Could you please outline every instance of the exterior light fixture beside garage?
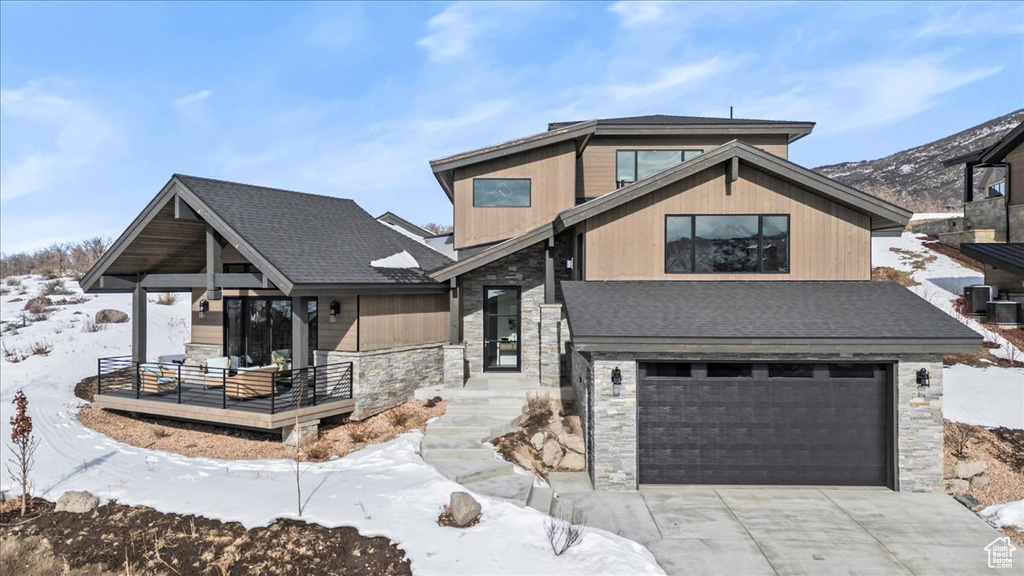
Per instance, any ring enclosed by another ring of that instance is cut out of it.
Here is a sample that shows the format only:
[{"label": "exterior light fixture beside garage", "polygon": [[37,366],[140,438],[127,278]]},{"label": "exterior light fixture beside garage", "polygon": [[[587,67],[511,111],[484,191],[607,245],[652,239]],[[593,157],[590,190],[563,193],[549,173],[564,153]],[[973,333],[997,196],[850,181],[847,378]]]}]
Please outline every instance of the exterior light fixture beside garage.
[{"label": "exterior light fixture beside garage", "polygon": [[611,376],[613,395],[615,397],[619,397],[621,393],[622,378],[621,371],[618,367],[612,368]]},{"label": "exterior light fixture beside garage", "polygon": [[200,319],[205,318],[206,314],[209,310],[209,304],[208,300],[200,300],[198,314]]}]

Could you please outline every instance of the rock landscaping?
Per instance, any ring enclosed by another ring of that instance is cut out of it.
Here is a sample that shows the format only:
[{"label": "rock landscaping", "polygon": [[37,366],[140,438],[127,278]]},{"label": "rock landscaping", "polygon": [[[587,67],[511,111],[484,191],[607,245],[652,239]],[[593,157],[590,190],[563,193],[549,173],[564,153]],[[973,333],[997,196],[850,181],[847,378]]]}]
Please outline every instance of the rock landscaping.
[{"label": "rock landscaping", "polygon": [[111,309],[103,309],[95,313],[95,321],[97,324],[114,323],[122,323],[127,322],[129,318],[128,314],[119,310]]},{"label": "rock landscaping", "polygon": [[467,492],[458,491],[451,494],[449,505],[445,507],[439,519],[439,524],[446,526],[462,528],[473,526],[479,522],[482,510],[481,505]]},{"label": "rock landscaping", "polygon": [[68,491],[58,498],[55,509],[56,512],[67,512],[81,514],[89,512],[99,506],[99,498],[87,491]]},{"label": "rock landscaping", "polygon": [[506,459],[546,479],[551,472],[560,471],[570,472],[583,470],[585,466],[585,449],[579,417],[559,401],[545,395],[537,395],[529,397],[524,415],[517,429],[494,440],[495,449]]}]

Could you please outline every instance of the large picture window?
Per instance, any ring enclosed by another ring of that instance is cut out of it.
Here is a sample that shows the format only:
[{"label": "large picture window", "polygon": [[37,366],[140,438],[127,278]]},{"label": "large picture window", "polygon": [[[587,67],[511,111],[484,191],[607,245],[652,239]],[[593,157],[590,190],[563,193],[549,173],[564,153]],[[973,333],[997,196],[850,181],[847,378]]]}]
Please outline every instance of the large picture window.
[{"label": "large picture window", "polygon": [[473,180],[473,206],[478,207],[529,207],[531,203],[531,179],[512,179],[478,178]]},{"label": "large picture window", "polygon": [[616,155],[616,179],[618,184],[623,185],[647,178],[697,156],[701,154],[702,150],[617,150]]},{"label": "large picture window", "polygon": [[668,215],[666,219],[665,244],[665,272],[671,274],[700,273],[789,273],[789,215]]}]

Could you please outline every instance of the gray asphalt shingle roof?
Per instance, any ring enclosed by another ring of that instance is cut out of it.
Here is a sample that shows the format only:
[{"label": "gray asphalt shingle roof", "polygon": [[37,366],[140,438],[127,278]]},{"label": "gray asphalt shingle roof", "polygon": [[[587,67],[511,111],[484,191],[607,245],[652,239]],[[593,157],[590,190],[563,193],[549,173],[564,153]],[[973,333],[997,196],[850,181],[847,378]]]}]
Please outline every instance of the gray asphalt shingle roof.
[{"label": "gray asphalt shingle roof", "polygon": [[638,281],[588,282],[573,281],[560,283],[573,337],[744,339],[973,339],[982,340],[978,334],[903,287],[890,282],[716,281]]},{"label": "gray asphalt shingle roof", "polygon": [[964,243],[960,245],[961,252],[965,255],[976,260],[1019,275],[1024,275],[1024,243]]},{"label": "gray asphalt shingle roof", "polygon": [[[730,124],[743,125],[763,125],[803,123],[794,121],[750,119],[702,117],[657,114],[639,116],[601,119],[597,119],[597,124],[610,126],[621,125],[724,125]],[[582,121],[549,122],[549,130],[555,130],[583,122]]]},{"label": "gray asphalt shingle roof", "polygon": [[[247,243],[295,284],[402,283],[437,283],[425,273],[451,263],[450,259],[378,221],[351,200],[183,175],[174,175]],[[420,265],[419,269],[372,268],[370,262],[391,256],[406,250]]]}]

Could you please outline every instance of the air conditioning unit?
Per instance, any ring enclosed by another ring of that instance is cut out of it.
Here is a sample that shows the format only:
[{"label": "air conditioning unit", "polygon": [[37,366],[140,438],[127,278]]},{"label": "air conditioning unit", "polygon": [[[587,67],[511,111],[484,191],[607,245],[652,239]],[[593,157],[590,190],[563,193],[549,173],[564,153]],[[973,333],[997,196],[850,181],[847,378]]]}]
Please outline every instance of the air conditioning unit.
[{"label": "air conditioning unit", "polygon": [[1022,311],[1022,304],[1011,300],[994,300],[987,303],[987,315],[986,322],[1001,326],[1015,326],[1019,324],[1024,316],[1024,311]]},{"label": "air conditioning unit", "polygon": [[987,303],[996,299],[997,293],[994,287],[987,285],[971,285],[964,288],[964,298],[966,302],[968,314],[983,316],[987,313]]}]

